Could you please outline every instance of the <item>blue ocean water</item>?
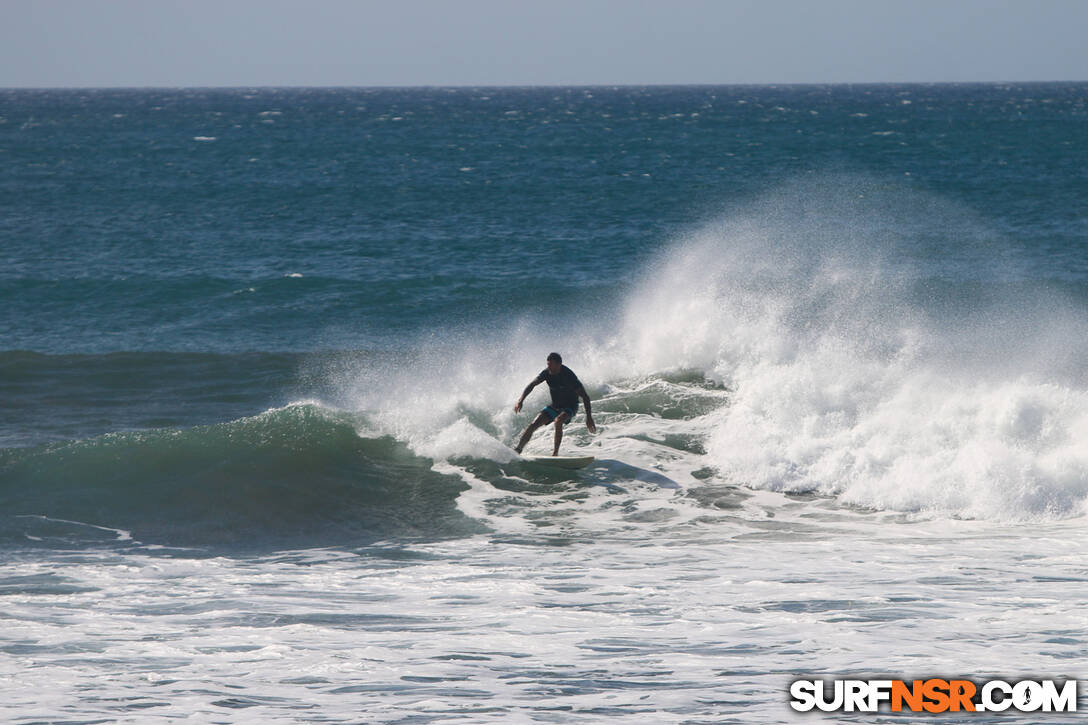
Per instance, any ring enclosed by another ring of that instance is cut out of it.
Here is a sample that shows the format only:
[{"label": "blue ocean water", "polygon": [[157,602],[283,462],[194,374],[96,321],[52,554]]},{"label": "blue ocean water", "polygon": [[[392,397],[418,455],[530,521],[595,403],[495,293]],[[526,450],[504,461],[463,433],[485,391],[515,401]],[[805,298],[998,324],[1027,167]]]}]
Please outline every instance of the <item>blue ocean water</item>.
[{"label": "blue ocean water", "polygon": [[[1088,499],[1088,83],[969,85],[335,89],[0,90],[0,591],[12,604],[0,675],[12,722],[181,716],[290,722],[318,707],[328,721],[587,721],[620,717],[657,722],[788,721],[783,692],[790,673],[1060,674],[1088,648],[1075,604],[1086,595],[1083,527]],[[551,350],[559,350],[590,390],[600,434],[573,422],[563,450],[593,453],[599,462],[578,473],[521,465],[508,447],[532,417],[511,407]],[[1011,626],[1023,639],[995,661],[987,646]]]}]

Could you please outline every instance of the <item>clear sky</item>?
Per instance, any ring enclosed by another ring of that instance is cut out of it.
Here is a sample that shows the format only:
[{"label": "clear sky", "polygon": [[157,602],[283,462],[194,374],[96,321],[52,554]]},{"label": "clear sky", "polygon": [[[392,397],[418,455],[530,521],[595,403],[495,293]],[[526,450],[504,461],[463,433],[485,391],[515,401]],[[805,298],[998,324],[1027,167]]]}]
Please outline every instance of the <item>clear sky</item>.
[{"label": "clear sky", "polygon": [[0,87],[538,85],[1088,80],[1088,0],[551,0],[309,0],[0,0]]}]

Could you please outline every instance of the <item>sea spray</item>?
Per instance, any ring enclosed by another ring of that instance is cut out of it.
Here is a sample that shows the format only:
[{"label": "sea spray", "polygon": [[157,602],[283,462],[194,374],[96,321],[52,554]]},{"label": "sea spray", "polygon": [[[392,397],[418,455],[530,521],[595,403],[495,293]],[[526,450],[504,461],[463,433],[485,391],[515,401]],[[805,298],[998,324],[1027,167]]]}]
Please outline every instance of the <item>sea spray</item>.
[{"label": "sea spray", "polygon": [[[735,391],[730,404],[709,414],[714,420],[707,442],[708,462],[735,484],[775,490],[820,492],[850,504],[881,509],[988,518],[1060,517],[1082,515],[1088,493],[1088,393],[1072,362],[1087,359],[1084,305],[1043,285],[1024,289],[1035,297],[1016,305],[980,298],[967,283],[954,309],[928,304],[927,288],[935,282],[913,261],[919,245],[931,243],[941,228],[969,229],[959,209],[900,189],[874,193],[871,185],[836,179],[823,186],[790,186],[739,213],[690,234],[662,256],[645,285],[631,299],[622,334],[611,345],[653,369],[697,366]],[[929,207],[933,216],[907,221],[901,207]],[[943,243],[966,259],[959,237],[947,237]],[[979,274],[1010,271],[996,269],[988,259]],[[971,239],[992,237],[983,229]]]}]

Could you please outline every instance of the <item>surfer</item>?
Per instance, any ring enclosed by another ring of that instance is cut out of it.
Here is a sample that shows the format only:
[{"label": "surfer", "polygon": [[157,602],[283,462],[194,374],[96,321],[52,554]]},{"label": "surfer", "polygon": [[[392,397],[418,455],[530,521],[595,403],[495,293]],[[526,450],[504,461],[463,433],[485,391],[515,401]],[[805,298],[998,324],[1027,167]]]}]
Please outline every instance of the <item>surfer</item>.
[{"label": "surfer", "polygon": [[596,427],[592,417],[590,400],[584,387],[572,370],[562,364],[562,357],[558,352],[551,352],[546,359],[547,367],[527,385],[514,407],[514,413],[520,412],[525,399],[536,386],[544,382],[548,384],[552,400],[551,405],[545,407],[525,430],[514,450],[520,454],[537,429],[553,421],[555,428],[553,456],[557,456],[563,435],[563,427],[572,420],[578,411],[578,397],[584,402],[587,428],[591,433],[596,433]]}]

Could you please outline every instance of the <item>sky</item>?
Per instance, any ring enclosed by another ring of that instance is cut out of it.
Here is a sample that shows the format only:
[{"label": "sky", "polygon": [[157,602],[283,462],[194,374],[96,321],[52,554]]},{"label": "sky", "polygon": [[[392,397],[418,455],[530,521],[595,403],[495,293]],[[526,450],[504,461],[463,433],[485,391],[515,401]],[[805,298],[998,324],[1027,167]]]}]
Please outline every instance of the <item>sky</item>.
[{"label": "sky", "polygon": [[1088,0],[463,0],[309,0],[0,0],[0,87],[136,87],[731,84],[1088,80]]}]

